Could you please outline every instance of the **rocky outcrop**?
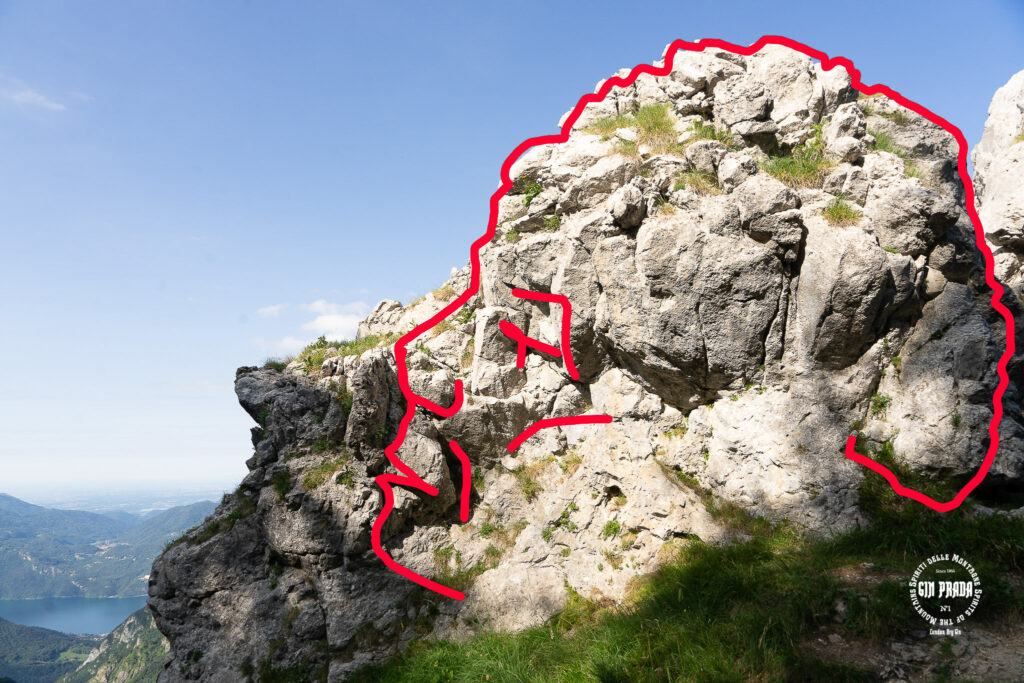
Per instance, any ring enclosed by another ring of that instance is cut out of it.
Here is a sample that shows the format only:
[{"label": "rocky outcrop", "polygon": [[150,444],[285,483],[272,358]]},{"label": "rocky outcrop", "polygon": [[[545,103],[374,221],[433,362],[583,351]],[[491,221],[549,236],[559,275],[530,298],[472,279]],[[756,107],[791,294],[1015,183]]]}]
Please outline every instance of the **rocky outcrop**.
[{"label": "rocky outcrop", "polygon": [[[452,405],[457,378],[465,388],[465,404],[450,418],[418,409],[397,455],[439,492],[432,497],[398,487],[381,539],[392,557],[406,568],[467,592],[462,603],[429,593],[385,568],[370,547],[370,531],[384,503],[372,477],[392,471],[382,447],[394,439],[407,406],[389,344],[469,287],[469,266],[414,305],[383,301],[360,326],[359,343],[314,346],[283,371],[241,367],[235,381],[240,403],[257,423],[249,475],[209,520],[156,560],[150,583],[150,606],[174,653],[160,680],[223,680],[299,669],[333,681],[368,663],[384,660],[416,637],[460,638],[481,628],[516,629],[540,623],[563,608],[569,594],[619,601],[637,576],[652,571],[675,543],[729,541],[731,533],[704,504],[713,498],[823,535],[864,523],[857,490],[866,471],[843,457],[847,437],[859,433],[862,450],[885,449],[916,471],[962,483],[976,472],[985,453],[1005,329],[992,306],[956,166],[957,145],[947,132],[884,97],[859,98],[843,68],[826,70],[789,48],[769,47],[747,58],[714,50],[678,54],[668,76],[641,76],[583,111],[566,143],[535,146],[513,165],[514,188],[499,202],[497,235],[480,251],[481,287],[469,303],[408,345],[407,365],[411,390],[440,406]],[[993,481],[1019,486],[1024,468],[1018,368],[1012,365]],[[562,347],[562,307],[517,296],[514,288],[568,296],[572,306],[568,340],[579,379],[561,357],[530,350],[520,368],[509,324],[547,345]],[[613,422],[545,428],[510,453],[506,446],[527,427],[542,418],[610,414]],[[470,456],[474,486],[469,523],[459,520],[462,473],[451,440]],[[995,187],[995,162],[985,165],[986,187]]]},{"label": "rocky outcrop", "polygon": [[1002,282],[1011,286],[1019,294],[1024,286],[1020,256],[1024,248],[1024,179],[1024,71],[1017,74],[996,93],[989,108],[989,115],[981,141],[973,152],[974,177],[979,209],[987,240],[992,243],[995,255],[996,273]]},{"label": "rocky outcrop", "polygon": [[124,622],[104,637],[75,671],[60,678],[58,683],[146,683],[154,680],[162,669],[169,652],[168,642],[156,628],[152,615],[148,609],[143,608],[129,616]]}]

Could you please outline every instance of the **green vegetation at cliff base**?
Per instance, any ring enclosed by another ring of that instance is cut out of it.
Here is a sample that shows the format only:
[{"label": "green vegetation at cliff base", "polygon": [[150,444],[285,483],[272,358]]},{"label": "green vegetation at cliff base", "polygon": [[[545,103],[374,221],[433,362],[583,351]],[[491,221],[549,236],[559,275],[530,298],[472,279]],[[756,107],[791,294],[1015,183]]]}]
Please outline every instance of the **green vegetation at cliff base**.
[{"label": "green vegetation at cliff base", "polygon": [[[970,621],[1019,620],[1024,612],[1024,597],[1010,586],[1024,563],[1024,520],[978,514],[968,505],[944,514],[895,495],[881,477],[868,472],[860,489],[861,509],[871,517],[873,525],[828,539],[810,538],[789,525],[748,518],[740,509],[717,500],[709,507],[712,513],[745,540],[725,547],[681,540],[675,557],[635,589],[626,605],[613,606],[587,600],[572,592],[565,610],[546,625],[515,634],[483,633],[463,643],[421,641],[387,665],[360,672],[355,681],[534,681],[821,680],[844,681],[875,680],[869,671],[812,658],[808,644],[824,632],[840,633],[846,639],[880,643],[928,626],[912,609],[906,583],[916,564],[936,553],[957,553],[968,559],[979,572],[985,596]],[[891,466],[904,483],[928,487],[901,468],[890,447],[883,446],[874,455]],[[844,570],[866,568],[878,581],[846,583]],[[696,482],[683,475],[680,483],[693,487]],[[697,490],[706,503],[713,501],[708,492]]]}]

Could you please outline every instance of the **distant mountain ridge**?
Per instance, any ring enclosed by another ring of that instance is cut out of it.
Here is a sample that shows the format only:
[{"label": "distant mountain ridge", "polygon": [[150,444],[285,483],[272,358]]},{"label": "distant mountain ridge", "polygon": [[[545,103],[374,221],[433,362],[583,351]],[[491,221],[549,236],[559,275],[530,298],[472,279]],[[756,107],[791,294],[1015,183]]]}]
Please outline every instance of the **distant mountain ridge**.
[{"label": "distant mountain ridge", "polygon": [[6,494],[0,494],[0,599],[21,599],[55,597],[125,597],[146,595],[146,581],[152,559],[166,544],[185,530],[201,522],[215,507],[214,502],[204,501],[173,508],[141,518],[123,513],[107,514],[70,510],[58,510],[31,504]]}]

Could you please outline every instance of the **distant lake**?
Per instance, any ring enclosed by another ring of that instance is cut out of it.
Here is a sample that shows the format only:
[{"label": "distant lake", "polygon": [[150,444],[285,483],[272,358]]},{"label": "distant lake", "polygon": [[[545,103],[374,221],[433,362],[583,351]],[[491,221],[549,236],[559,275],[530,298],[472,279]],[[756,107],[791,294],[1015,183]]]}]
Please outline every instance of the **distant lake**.
[{"label": "distant lake", "polygon": [[132,598],[51,598],[28,600],[0,600],[0,618],[19,624],[40,627],[72,634],[106,634],[112,630],[131,614],[145,605],[146,597],[134,597]]}]

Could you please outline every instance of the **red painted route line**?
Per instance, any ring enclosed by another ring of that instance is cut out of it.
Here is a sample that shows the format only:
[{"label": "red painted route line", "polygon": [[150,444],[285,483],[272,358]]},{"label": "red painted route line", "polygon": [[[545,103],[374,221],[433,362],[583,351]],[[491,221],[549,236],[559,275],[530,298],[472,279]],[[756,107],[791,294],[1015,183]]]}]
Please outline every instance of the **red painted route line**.
[{"label": "red painted route line", "polygon": [[386,566],[419,585],[457,600],[465,598],[463,593],[441,585],[396,562],[382,546],[381,532],[394,504],[392,485],[401,485],[435,496],[437,492],[397,456],[417,407],[421,406],[442,416],[451,416],[461,405],[461,391],[457,392],[456,405],[444,410],[414,392],[409,383],[406,362],[408,344],[452,314],[480,290],[480,250],[495,236],[499,201],[513,186],[509,175],[512,164],[531,147],[564,142],[586,106],[604,99],[612,88],[629,86],[642,74],[664,76],[670,74],[677,50],[698,51],[714,48],[748,56],[768,45],[779,45],[791,48],[819,61],[824,71],[843,66],[848,71],[855,89],[868,95],[881,93],[938,125],[954,136],[959,146],[958,170],[965,189],[965,207],[975,229],[976,246],[984,256],[986,281],[992,290],[991,304],[1002,316],[1006,324],[1006,349],[997,364],[997,372],[1000,380],[993,396],[994,414],[989,426],[990,444],[979,471],[950,502],[942,503],[902,486],[888,469],[853,450],[853,436],[848,439],[845,456],[881,474],[898,493],[941,511],[954,509],[981,483],[991,466],[998,448],[998,427],[1002,417],[1002,398],[1008,384],[1006,366],[1015,349],[1013,316],[1000,300],[1004,291],[994,276],[994,263],[991,251],[985,241],[982,226],[974,206],[974,188],[967,171],[967,142],[961,131],[946,120],[882,84],[866,85],[860,81],[860,73],[847,58],[828,55],[791,39],[779,36],[764,36],[749,46],[742,46],[715,39],[707,39],[694,42],[676,40],[667,48],[661,68],[646,64],[637,66],[625,77],[614,76],[606,80],[596,92],[582,96],[563,124],[560,133],[530,138],[519,144],[505,160],[500,169],[501,186],[490,197],[490,213],[486,232],[471,244],[470,251],[471,274],[469,287],[440,311],[398,339],[394,346],[394,351],[400,388],[407,401],[407,410],[399,424],[395,440],[385,450],[386,457],[401,474],[384,474],[375,478],[384,495],[384,505],[372,528],[371,543],[374,551]]},{"label": "red painted route line", "polygon": [[516,365],[519,369],[525,367],[526,352],[528,347],[555,357],[561,357],[562,353],[558,348],[547,344],[526,336],[522,330],[512,323],[508,321],[503,320],[499,322],[499,328],[502,333],[517,343],[517,356]]},{"label": "red painted route line", "polygon": [[542,429],[560,426],[580,424],[602,424],[611,423],[614,419],[609,415],[582,415],[538,420],[532,424],[508,444],[507,449],[509,452],[513,452],[524,442],[530,437]]},{"label": "red painted route line", "polygon": [[469,506],[472,487],[471,462],[461,447],[454,440],[450,440],[449,445],[459,460],[462,470],[462,479],[460,493],[460,520],[466,523],[469,519]]},{"label": "red painted route line", "polygon": [[518,298],[559,304],[562,308],[561,329],[561,349],[566,369],[572,379],[579,380],[580,376],[574,363],[570,345],[570,335],[572,306],[568,298],[564,295],[530,291],[518,288],[514,288],[511,293]]}]

